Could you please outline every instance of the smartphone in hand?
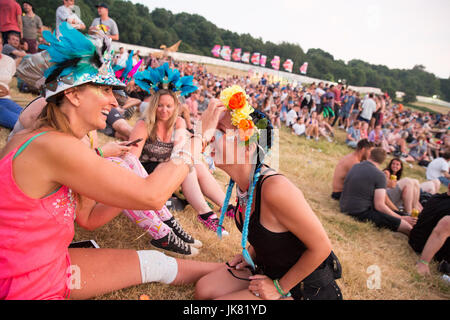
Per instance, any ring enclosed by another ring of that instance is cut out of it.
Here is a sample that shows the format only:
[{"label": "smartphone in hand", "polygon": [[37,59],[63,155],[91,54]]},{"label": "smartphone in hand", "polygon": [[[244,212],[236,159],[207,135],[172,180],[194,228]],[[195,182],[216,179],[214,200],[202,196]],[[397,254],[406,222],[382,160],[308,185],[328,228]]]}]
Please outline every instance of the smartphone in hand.
[{"label": "smartphone in hand", "polygon": [[142,141],[142,138],[138,138],[140,139],[137,139],[125,145],[126,146],[136,145],[138,142]]}]

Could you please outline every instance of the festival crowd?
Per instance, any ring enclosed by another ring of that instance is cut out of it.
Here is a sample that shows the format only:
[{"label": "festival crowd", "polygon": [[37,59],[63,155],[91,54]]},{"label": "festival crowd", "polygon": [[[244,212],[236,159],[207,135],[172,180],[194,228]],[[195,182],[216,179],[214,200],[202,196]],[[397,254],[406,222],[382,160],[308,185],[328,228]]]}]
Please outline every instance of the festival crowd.
[{"label": "festival crowd", "polygon": [[[331,84],[320,83],[298,84],[274,82],[267,76],[222,76],[209,72],[207,66],[174,60],[171,56],[160,58],[121,48],[107,60],[104,49],[120,36],[115,20],[108,16],[108,5],[97,5],[99,17],[93,20],[86,36],[75,30],[87,29],[73,0],[65,0],[57,10],[55,36],[45,35],[41,19],[34,14],[32,2],[24,2],[22,10],[15,0],[0,0],[0,14],[8,18],[0,23],[2,35],[0,63],[0,125],[11,130],[7,144],[0,154],[0,175],[5,182],[1,190],[0,231],[6,235],[0,243],[0,273],[0,299],[28,298],[32,299],[87,298],[140,283],[159,282],[174,284],[196,283],[196,299],[342,299],[342,294],[335,280],[341,278],[341,267],[324,229],[300,191],[283,176],[264,164],[264,156],[270,149],[273,130],[282,128],[303,139],[336,143],[336,135],[341,130],[351,151],[337,164],[331,184],[331,198],[339,201],[340,211],[360,221],[371,221],[377,226],[406,234],[410,245],[420,256],[416,269],[422,274],[430,274],[429,263],[436,258],[441,273],[449,273],[450,249],[450,185],[450,114],[412,111],[395,102],[386,94],[360,93],[343,83]],[[185,230],[170,211],[182,209],[189,204],[195,209],[198,220],[206,229],[225,237],[228,233],[223,226],[224,217],[231,217],[242,234],[242,253],[226,264],[172,258],[156,250],[109,250],[86,253],[85,249],[70,247],[74,221],[86,229],[95,230],[122,212],[150,235],[152,246],[179,257],[194,257],[204,245]],[[81,266],[96,276],[95,269],[116,264],[109,280],[98,277],[82,290],[70,290],[58,275],[65,275],[68,261]],[[60,57],[76,49],[77,43],[90,46],[97,55],[89,60],[90,76],[83,81],[69,77],[68,67],[74,75],[82,57],[75,61],[65,57],[60,65],[50,66],[42,53]],[[246,145],[236,144],[257,160],[238,165],[218,160],[238,139]],[[9,85],[15,76],[19,91],[33,93],[38,96],[23,109],[11,98]],[[403,168],[414,163],[427,168],[422,182],[404,175]],[[225,193],[212,173],[217,166],[231,177]],[[17,252],[17,245],[34,247],[35,261]],[[251,139],[260,128],[269,132],[265,144]],[[27,210],[36,214],[25,221],[17,221],[14,215]],[[98,145],[98,132],[116,139],[102,146]],[[41,66],[41,83],[31,71],[33,64]],[[229,202],[235,184],[237,197],[235,206]],[[50,275],[54,281],[42,284],[41,275]],[[42,237],[31,224],[38,226],[50,237]],[[381,167],[389,154],[393,158],[385,168]],[[28,234],[16,244],[17,233]],[[48,239],[61,235],[58,245]],[[229,135],[228,130],[237,128],[239,134]],[[125,276],[121,271],[126,268],[134,270]],[[49,211],[57,223],[47,220]],[[39,170],[28,168],[31,160]],[[70,173],[75,170],[82,172],[78,177]],[[58,154],[57,145],[66,151]],[[446,193],[438,193],[443,184]],[[133,126],[128,120],[138,118]]]}]

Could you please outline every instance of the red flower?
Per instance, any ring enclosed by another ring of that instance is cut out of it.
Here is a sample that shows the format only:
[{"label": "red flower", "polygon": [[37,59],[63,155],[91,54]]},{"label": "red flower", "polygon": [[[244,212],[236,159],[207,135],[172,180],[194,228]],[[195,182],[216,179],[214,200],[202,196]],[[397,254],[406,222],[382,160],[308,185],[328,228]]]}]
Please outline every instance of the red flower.
[{"label": "red flower", "polygon": [[246,103],[246,98],[244,94],[245,93],[239,92],[232,95],[229,101],[229,107],[233,110],[240,109],[244,107]]}]

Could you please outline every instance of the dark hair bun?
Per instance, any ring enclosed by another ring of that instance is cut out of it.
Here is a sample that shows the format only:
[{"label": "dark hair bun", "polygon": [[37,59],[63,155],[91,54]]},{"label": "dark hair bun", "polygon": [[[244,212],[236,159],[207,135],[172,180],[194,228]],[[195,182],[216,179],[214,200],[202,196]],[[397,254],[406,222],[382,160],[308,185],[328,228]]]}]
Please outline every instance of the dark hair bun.
[{"label": "dark hair bun", "polygon": [[259,138],[259,144],[266,152],[271,149],[273,141],[273,130],[274,128],[271,122],[269,117],[263,112],[256,109],[255,109],[253,113],[251,114],[252,120],[257,127],[258,127],[258,123],[262,121],[266,122],[266,126],[261,131],[261,128],[259,128],[261,134]]}]

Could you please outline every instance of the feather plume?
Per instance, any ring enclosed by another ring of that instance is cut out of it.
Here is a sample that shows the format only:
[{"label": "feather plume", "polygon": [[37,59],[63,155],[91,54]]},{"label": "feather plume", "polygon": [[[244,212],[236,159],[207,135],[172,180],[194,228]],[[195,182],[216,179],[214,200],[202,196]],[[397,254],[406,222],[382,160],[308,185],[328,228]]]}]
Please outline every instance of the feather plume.
[{"label": "feather plume", "polygon": [[[42,45],[39,47],[47,51],[51,58],[50,62],[54,64],[50,68],[45,71],[44,75],[47,79],[47,82],[51,81],[49,77],[54,80],[61,74],[69,74],[66,72],[62,72],[67,68],[71,68],[70,70],[75,73],[80,73],[80,68],[89,72],[95,72],[96,68],[95,65],[98,65],[99,60],[98,56],[95,56],[96,48],[92,42],[80,32],[73,28],[65,22],[63,22],[60,27],[61,36],[58,40],[53,33],[44,30],[43,35],[44,38],[50,45]],[[94,62],[94,66],[90,65]]]}]

